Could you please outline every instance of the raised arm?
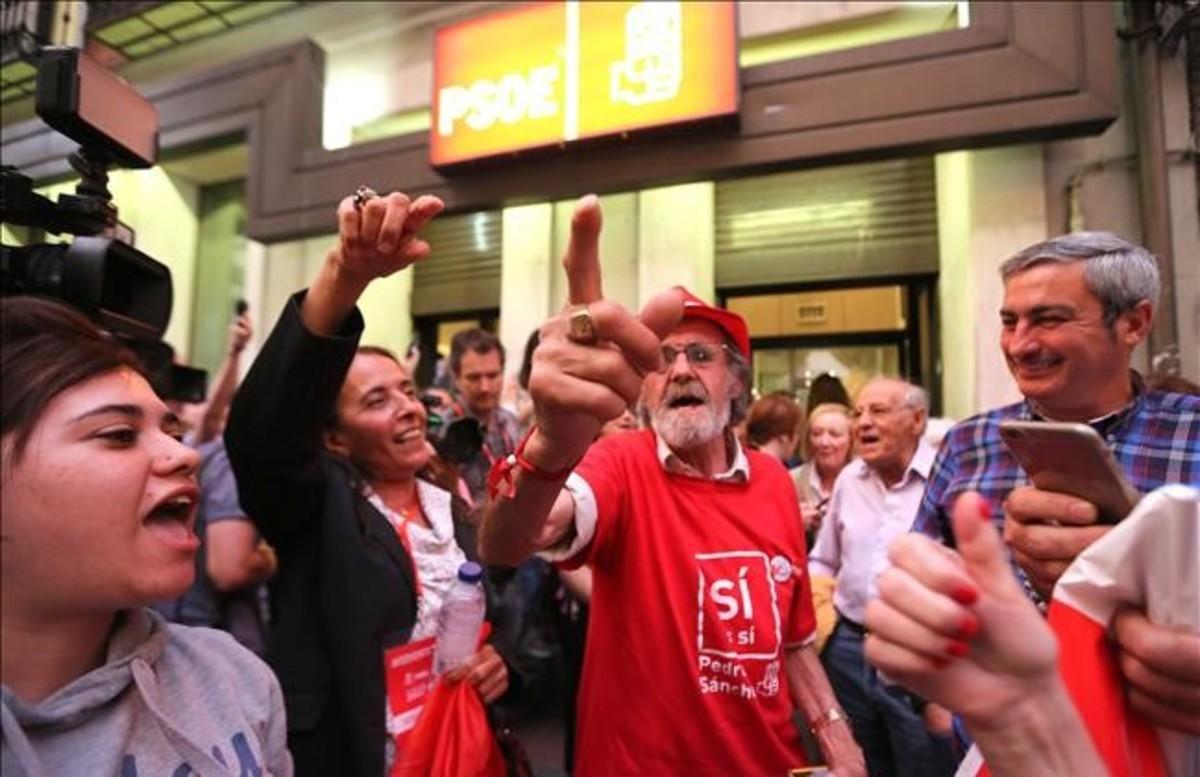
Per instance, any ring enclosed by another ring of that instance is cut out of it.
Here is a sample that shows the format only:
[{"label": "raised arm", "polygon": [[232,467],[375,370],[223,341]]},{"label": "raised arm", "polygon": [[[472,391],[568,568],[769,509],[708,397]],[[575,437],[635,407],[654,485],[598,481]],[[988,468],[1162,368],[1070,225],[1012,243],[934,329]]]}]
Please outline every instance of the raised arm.
[{"label": "raised arm", "polygon": [[440,199],[422,196],[414,201],[399,193],[367,201],[359,210],[352,197],[344,200],[338,208],[339,240],[329,251],[311,288],[291,299],[234,399],[225,436],[227,451],[237,478],[241,503],[270,543],[280,548],[290,534],[303,528],[318,511],[326,474],[320,460],[322,428],[332,412],[340,386],[352,360],[363,323],[354,305],[371,280],[395,273],[430,253],[428,244],[417,237],[417,231],[443,208]]},{"label": "raised arm", "polygon": [[243,313],[236,317],[230,328],[229,339],[226,355],[217,372],[197,434],[196,444],[207,442],[214,439],[221,434],[229,407],[237,388],[242,354],[252,335],[252,328],[249,316]]},{"label": "raised arm", "polygon": [[422,196],[412,200],[406,195],[396,192],[385,197],[370,199],[360,208],[352,197],[342,200],[338,209],[339,241],[327,253],[323,264],[301,307],[301,319],[308,332],[318,336],[334,336],[354,309],[361,294],[372,281],[400,271],[429,254],[429,244],[417,237],[417,232],[443,209],[443,203],[436,197]]},{"label": "raised arm", "polygon": [[[601,216],[597,199],[591,194],[580,201],[573,218],[571,238],[563,260],[569,287],[569,305],[563,312],[549,319],[540,330],[540,343],[534,355],[529,387],[537,424],[496,497],[489,498],[480,535],[480,554],[488,564],[515,565],[536,551],[568,540],[573,527],[574,504],[570,495],[561,489],[570,471],[582,457],[605,421],[617,417],[638,398],[644,373],[659,366],[661,336],[676,325],[682,314],[682,301],[672,291],[653,299],[637,318],[617,304],[603,299],[598,251]],[[572,314],[589,318],[595,337],[570,336]]]}]

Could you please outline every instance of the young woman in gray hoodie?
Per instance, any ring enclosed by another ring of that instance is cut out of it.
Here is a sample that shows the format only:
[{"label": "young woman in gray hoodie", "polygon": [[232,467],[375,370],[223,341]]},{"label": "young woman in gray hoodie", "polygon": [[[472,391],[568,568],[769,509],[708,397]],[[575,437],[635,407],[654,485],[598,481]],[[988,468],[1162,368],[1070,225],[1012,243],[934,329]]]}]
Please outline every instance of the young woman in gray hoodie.
[{"label": "young woman in gray hoodie", "polygon": [[167,624],[144,605],[180,595],[191,582],[199,542],[192,530],[197,498],[197,454],[179,442],[180,424],[143,378],[136,357],[76,312],[58,303],[27,297],[0,299],[0,452],[0,520],[3,555],[0,564],[0,693],[0,769],[5,777],[55,775],[202,775],[292,775],[280,686],[265,664],[223,632]]}]

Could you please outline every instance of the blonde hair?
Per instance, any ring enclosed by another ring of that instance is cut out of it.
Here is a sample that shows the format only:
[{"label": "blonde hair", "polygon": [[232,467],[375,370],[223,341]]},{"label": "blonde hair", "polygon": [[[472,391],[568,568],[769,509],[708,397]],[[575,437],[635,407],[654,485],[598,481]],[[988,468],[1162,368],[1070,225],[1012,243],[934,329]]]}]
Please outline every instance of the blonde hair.
[{"label": "blonde hair", "polygon": [[[839,403],[823,403],[814,407],[809,414],[808,420],[802,442],[802,451],[805,461],[811,460],[812,456],[809,440],[808,430],[816,419],[827,414],[834,414],[841,415],[847,422],[848,433],[852,425],[851,412],[849,408]],[[853,444],[847,450],[846,460],[843,464],[848,463],[853,454]]]}]

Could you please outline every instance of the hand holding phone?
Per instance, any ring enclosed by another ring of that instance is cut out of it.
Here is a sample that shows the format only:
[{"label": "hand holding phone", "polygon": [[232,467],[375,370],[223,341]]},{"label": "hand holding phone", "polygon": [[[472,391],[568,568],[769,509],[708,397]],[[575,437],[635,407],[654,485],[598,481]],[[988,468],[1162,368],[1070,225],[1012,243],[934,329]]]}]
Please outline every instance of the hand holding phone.
[{"label": "hand holding phone", "polygon": [[1035,485],[1014,489],[1005,501],[1004,538],[1017,562],[1039,593],[1050,597],[1060,576],[1079,554],[1128,514],[1141,495],[1127,482],[1123,472],[1097,433],[1087,425],[1050,422],[1004,421],[999,428],[1002,438]]},{"label": "hand holding phone", "polygon": [[238,299],[235,304],[234,309],[235,317],[230,327],[229,342],[229,351],[231,355],[240,354],[245,348],[253,334],[252,326],[249,318],[246,314],[248,310],[248,303],[243,299]]},{"label": "hand holding phone", "polygon": [[1140,495],[1128,481],[1124,473],[1097,432],[1086,424],[1039,421],[1001,421],[1000,430],[1001,438],[1033,482],[1039,489],[1067,494],[1083,499],[1095,505],[1103,522],[1113,524],[1124,518],[1140,500]]}]

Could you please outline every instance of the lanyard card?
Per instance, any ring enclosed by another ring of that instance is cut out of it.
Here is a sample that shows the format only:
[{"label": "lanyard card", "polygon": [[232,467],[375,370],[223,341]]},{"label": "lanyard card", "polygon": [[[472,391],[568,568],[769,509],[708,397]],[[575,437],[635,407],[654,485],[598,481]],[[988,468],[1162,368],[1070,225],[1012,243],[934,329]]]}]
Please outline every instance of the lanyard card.
[{"label": "lanyard card", "polygon": [[435,679],[433,665],[436,640],[433,636],[407,644],[385,649],[384,654],[387,701],[387,731],[395,742],[398,751],[402,751],[404,741],[415,725]]}]

